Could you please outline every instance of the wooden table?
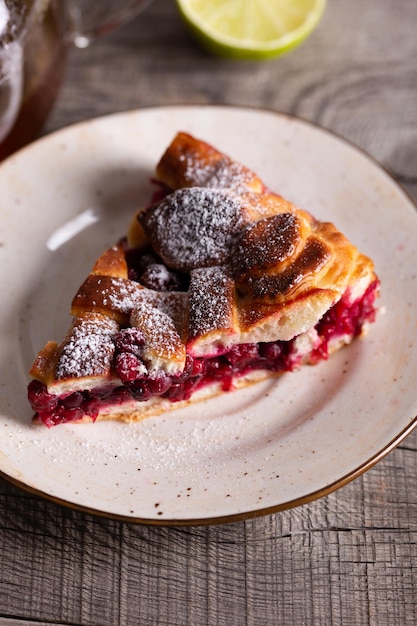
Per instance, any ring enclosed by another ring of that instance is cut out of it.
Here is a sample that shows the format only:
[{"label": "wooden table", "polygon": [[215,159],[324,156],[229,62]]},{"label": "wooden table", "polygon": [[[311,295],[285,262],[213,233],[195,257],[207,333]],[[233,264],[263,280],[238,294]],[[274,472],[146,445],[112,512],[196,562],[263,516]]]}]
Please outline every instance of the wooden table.
[{"label": "wooden table", "polygon": [[[204,625],[311,625],[398,626],[417,624],[417,432],[413,433],[381,462],[358,479],[321,500],[277,514],[228,525],[184,528],[149,527],[109,520],[64,508],[22,491],[0,479],[0,625],[44,624],[160,626]],[[112,112],[171,103],[226,103],[268,108],[309,119],[361,146],[391,171],[396,179],[417,199],[417,0],[363,0],[359,2],[331,0],[320,26],[304,45],[281,59],[266,63],[242,63],[214,58],[202,51],[188,36],[172,2],[156,0],[144,14],[120,30],[71,55],[65,84],[45,132],[82,120]]]}]

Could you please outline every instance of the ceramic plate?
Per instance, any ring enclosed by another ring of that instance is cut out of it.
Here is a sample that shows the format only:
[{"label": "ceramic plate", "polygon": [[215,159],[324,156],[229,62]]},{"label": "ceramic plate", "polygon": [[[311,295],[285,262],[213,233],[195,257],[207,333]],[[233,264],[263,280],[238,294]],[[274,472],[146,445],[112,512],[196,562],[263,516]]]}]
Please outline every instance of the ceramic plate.
[{"label": "ceramic plate", "polygon": [[[40,140],[3,163],[0,169],[0,288],[2,305],[0,315],[0,472],[16,484],[64,504],[105,515],[138,522],[192,524],[235,520],[287,508],[323,496],[369,468],[410,432],[416,422],[417,318],[417,213],[411,201],[382,168],[355,147],[309,123],[270,112],[227,107],[184,106],[142,110],[109,116],[70,127]],[[152,173],[157,160],[178,130],[186,130],[217,146],[259,173],[267,185],[322,219],[333,221],[358,246],[374,259],[382,284],[382,312],[366,338],[333,356],[330,361],[189,408],[132,425],[109,423],[58,426],[52,429],[33,425],[26,398],[27,372],[37,351],[51,338],[60,341],[70,322],[69,309],[72,296],[99,254],[125,232],[134,209],[150,199]]]}]

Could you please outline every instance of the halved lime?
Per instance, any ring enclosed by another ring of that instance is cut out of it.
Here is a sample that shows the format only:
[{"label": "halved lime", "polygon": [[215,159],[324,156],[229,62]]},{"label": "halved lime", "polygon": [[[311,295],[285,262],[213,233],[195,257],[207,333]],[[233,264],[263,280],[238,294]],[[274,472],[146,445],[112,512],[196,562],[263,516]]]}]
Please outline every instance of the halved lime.
[{"label": "halved lime", "polygon": [[300,45],[317,25],[324,11],[326,0],[176,0],[179,10],[185,21],[198,40],[209,50],[221,56],[242,59],[266,59],[278,56]]}]

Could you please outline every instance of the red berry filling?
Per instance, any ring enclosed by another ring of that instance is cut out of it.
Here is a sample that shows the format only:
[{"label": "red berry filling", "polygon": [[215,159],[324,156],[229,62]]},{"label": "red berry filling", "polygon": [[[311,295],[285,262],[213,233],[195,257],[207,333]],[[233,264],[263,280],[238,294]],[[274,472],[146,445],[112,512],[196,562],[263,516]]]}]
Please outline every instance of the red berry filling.
[{"label": "red berry filling", "polygon": [[[87,414],[94,422],[101,408],[111,405],[120,405],[130,400],[145,401],[155,396],[161,396],[173,402],[189,399],[195,390],[213,382],[221,382],[223,391],[228,391],[233,388],[233,379],[255,370],[268,370],[276,372],[291,371],[297,367],[300,358],[294,351],[294,341],[236,345],[223,354],[207,358],[197,358],[187,355],[184,371],[180,374],[170,376],[162,372],[149,374],[141,358],[144,341],[142,333],[137,328],[127,328],[120,331],[115,340],[114,370],[123,384],[118,386],[109,385],[91,390],[77,391],[59,397],[48,393],[46,385],[33,379],[28,388],[28,398],[37,418],[47,426],[77,421]],[[369,287],[361,299],[349,305],[347,297],[343,298],[327,312],[316,326],[319,342],[312,352],[313,361],[327,359],[329,342],[345,335],[359,335],[365,323],[374,321],[375,315],[374,302],[379,283],[375,281]]]},{"label": "red berry filling", "polygon": [[[128,273],[129,279],[137,281],[149,289],[160,292],[169,291],[187,291],[189,284],[189,278],[188,274],[167,268],[160,257],[156,254],[152,248],[148,248],[147,250],[126,248],[125,253],[128,266]],[[127,241],[123,242],[127,247]]]},{"label": "red berry filling", "polygon": [[346,335],[355,337],[360,335],[365,324],[373,322],[376,316],[375,301],[380,282],[376,280],[369,285],[362,298],[351,304],[347,304],[349,298],[348,294],[343,296],[334,306],[330,308],[317,325],[316,328],[321,341],[317,348],[313,351],[312,360],[317,361],[328,358],[328,349],[330,341]]}]

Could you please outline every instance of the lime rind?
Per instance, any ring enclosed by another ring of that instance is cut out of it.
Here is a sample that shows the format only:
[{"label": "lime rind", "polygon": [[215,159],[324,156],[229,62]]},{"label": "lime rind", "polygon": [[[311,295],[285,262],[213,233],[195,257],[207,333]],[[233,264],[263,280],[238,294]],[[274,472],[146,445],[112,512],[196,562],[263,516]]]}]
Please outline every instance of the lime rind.
[{"label": "lime rind", "polygon": [[[176,1],[181,15],[191,32],[207,50],[219,56],[246,60],[259,60],[275,58],[299,46],[313,31],[320,21],[326,6],[326,0],[316,0],[313,10],[307,12],[299,25],[289,31],[285,28],[285,34],[267,41],[255,40],[249,36],[245,37],[233,37],[213,28],[210,24],[189,8],[188,3],[181,0]],[[219,17],[221,16],[222,7],[218,5]],[[295,8],[293,15],[297,15]]]}]

